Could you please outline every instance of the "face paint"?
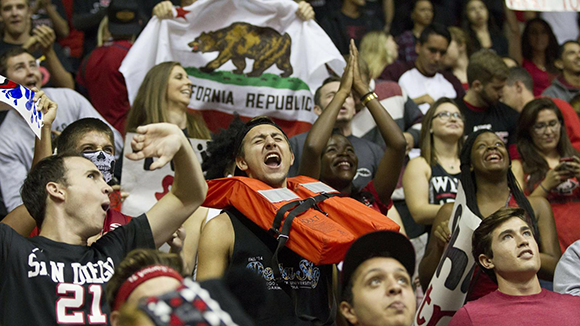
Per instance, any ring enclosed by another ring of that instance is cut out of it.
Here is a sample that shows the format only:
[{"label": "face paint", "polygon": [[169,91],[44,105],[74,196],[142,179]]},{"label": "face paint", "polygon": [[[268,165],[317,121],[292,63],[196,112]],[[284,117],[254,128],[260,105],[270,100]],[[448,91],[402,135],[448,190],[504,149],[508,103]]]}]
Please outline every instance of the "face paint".
[{"label": "face paint", "polygon": [[83,156],[93,162],[101,173],[105,182],[109,183],[113,177],[115,161],[114,155],[109,154],[103,151],[93,151],[91,152],[86,152],[82,153]]}]

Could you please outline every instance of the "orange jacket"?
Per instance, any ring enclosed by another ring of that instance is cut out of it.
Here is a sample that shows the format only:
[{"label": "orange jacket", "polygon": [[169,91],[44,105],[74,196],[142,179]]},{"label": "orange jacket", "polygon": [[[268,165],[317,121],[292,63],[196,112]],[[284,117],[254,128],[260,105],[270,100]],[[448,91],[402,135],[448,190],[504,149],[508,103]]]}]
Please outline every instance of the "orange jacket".
[{"label": "orange jacket", "polygon": [[[350,197],[334,196],[319,202],[313,207],[298,215],[293,221],[286,245],[296,253],[318,265],[338,263],[343,260],[345,254],[352,242],[362,235],[377,230],[388,230],[399,231],[399,226],[385,216]],[[323,183],[308,177],[300,176],[287,179],[287,188],[273,188],[259,180],[245,177],[230,177],[208,181],[209,190],[203,206],[221,209],[235,208],[263,229],[280,235],[278,225],[272,230],[276,214],[285,204],[307,202],[309,198],[325,193],[338,195],[337,191]],[[289,213],[285,213],[281,224],[283,228]]]}]

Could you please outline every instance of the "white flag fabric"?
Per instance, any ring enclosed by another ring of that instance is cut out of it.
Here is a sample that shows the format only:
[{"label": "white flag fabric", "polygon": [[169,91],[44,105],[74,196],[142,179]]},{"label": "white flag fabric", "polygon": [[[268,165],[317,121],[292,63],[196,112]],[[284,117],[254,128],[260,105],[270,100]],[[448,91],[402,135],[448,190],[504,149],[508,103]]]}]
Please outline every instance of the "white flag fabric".
[{"label": "white flag fabric", "polygon": [[43,126],[42,113],[43,112],[37,111],[37,105],[32,100],[35,94],[35,93],[27,88],[16,83],[3,76],[0,75],[0,102],[16,110],[27,123],[36,136],[40,139],[41,137],[41,127]]},{"label": "white flag fabric", "polygon": [[[123,202],[121,206],[121,212],[126,215],[131,216],[137,216],[146,212],[150,209],[168,192],[169,192],[174,180],[174,174],[173,161],[159,169],[151,170],[148,168],[155,160],[151,158],[137,161],[126,159],[126,155],[132,152],[131,142],[136,133],[126,133],[123,159],[121,187],[123,191],[130,194]],[[189,139],[199,162],[202,163],[203,161],[201,152],[206,151],[208,139]]]},{"label": "white flag fabric", "polygon": [[552,11],[556,12],[573,11],[580,11],[580,0],[505,0],[506,5],[509,9],[513,10],[526,11]]},{"label": "white flag fabric", "polygon": [[273,118],[290,136],[308,130],[315,119],[313,93],[329,75],[325,63],[334,71],[341,72],[345,65],[343,58],[328,36],[313,20],[303,22],[295,13],[298,7],[294,1],[284,0],[200,0],[189,6],[177,9],[176,18],[160,20],[152,18],[125,58],[120,69],[125,78],[130,102],[133,102],[143,78],[151,67],[164,61],[177,61],[183,65],[194,85],[190,108],[201,111],[210,129],[226,128],[234,111],[247,118],[263,115]]}]

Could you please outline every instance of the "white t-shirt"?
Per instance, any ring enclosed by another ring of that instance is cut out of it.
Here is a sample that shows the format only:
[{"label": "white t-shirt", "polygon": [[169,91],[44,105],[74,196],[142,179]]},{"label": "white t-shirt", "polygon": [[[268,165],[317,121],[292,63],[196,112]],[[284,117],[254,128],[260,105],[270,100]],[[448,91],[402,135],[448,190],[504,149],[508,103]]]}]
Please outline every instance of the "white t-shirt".
[{"label": "white t-shirt", "polygon": [[[414,99],[427,94],[435,101],[443,97],[447,97],[453,99],[457,97],[457,94],[453,86],[442,74],[438,73],[431,77],[428,77],[421,74],[417,68],[413,68],[402,75],[399,80],[399,85],[401,86],[411,99]],[[418,106],[424,115],[431,105],[425,103]]]}]

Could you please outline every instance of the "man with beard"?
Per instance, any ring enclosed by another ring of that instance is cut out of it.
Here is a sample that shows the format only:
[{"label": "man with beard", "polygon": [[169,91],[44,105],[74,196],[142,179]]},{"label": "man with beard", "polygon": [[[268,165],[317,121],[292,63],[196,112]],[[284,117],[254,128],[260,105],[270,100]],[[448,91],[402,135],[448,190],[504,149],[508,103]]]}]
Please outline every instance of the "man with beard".
[{"label": "man with beard", "polygon": [[464,131],[466,135],[481,129],[489,129],[496,133],[507,145],[511,157],[517,156],[516,144],[515,140],[518,117],[518,112],[512,108],[500,102],[503,94],[503,89],[509,74],[509,69],[500,57],[492,51],[486,50],[482,50],[471,56],[467,71],[467,76],[469,85],[469,89],[463,99],[457,102],[465,119],[465,124]]}]

